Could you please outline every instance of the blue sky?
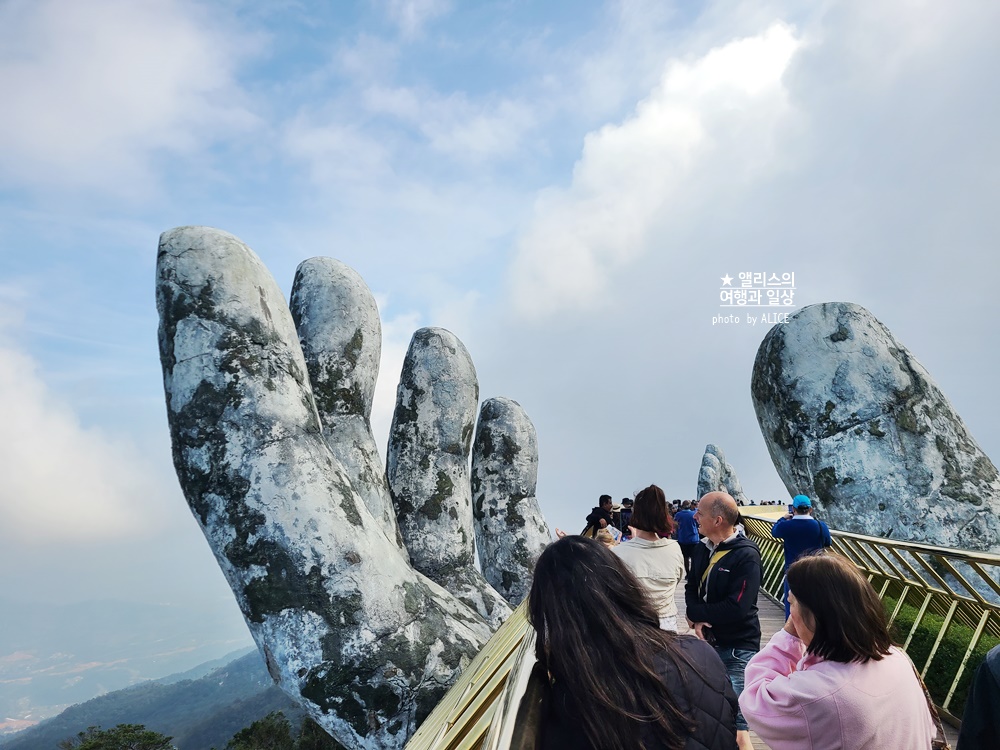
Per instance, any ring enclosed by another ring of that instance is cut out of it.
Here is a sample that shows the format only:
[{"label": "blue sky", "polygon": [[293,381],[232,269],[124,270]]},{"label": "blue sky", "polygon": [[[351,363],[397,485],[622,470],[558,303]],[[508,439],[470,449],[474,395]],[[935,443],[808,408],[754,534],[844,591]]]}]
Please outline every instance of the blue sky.
[{"label": "blue sky", "polygon": [[655,481],[672,497],[692,496],[705,443],[723,447],[752,498],[784,498],[756,424],[748,391],[753,357],[766,328],[713,325],[721,276],[751,271],[796,273],[796,306],[839,299],[863,304],[881,319],[933,374],[988,455],[1000,456],[995,401],[1000,102],[1000,7],[980,2],[588,2],[558,3],[373,0],[345,3],[148,0],[8,0],[0,4],[0,493],[0,555],[6,596],[52,599],[100,597],[211,604],[236,610],[172,475],[156,339],[153,274],[158,233],[184,223],[216,226],[239,236],[259,253],[287,294],[297,263],[316,254],[337,257],[358,269],[380,301],[386,343],[373,424],[381,440],[387,432],[398,371],[412,330],[425,324],[448,327],[462,338],[476,361],[483,396],[506,395],[523,403],[540,433],[539,497],[550,524],[575,529],[599,493],[623,496]]}]

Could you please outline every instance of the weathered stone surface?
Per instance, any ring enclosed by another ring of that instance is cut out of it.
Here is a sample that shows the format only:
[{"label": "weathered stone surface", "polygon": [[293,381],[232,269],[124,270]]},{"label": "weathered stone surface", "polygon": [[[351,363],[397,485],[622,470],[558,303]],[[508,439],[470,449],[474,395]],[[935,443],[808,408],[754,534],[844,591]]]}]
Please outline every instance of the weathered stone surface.
[{"label": "weathered stone surface", "polygon": [[496,628],[511,611],[505,601],[474,568],[474,550],[469,463],[469,455],[478,396],[478,380],[469,352],[455,335],[442,328],[423,328],[414,333],[402,368],[387,452],[387,476],[399,527],[414,567],[473,607]]},{"label": "weathered stone surface", "polygon": [[324,435],[332,452],[344,467],[365,504],[390,538],[402,549],[404,544],[398,530],[382,462],[370,426],[370,418],[381,353],[381,324],[374,296],[357,272],[336,259],[318,257],[302,262],[297,269],[289,305],[305,358]]},{"label": "weathered stone surface", "polygon": [[535,428],[517,401],[505,398],[491,398],[481,404],[472,453],[472,493],[476,538],[483,574],[487,580],[513,606],[518,605],[528,593],[535,564],[542,551],[552,538],[535,496],[538,466],[537,438]]},{"label": "weathered stone surface", "polygon": [[722,449],[713,444],[707,444],[699,472],[696,497],[700,498],[709,492],[718,491],[728,492],[740,505],[748,505],[749,501],[744,493],[734,468],[728,462]]},{"label": "weathered stone surface", "polygon": [[806,307],[769,332],[759,348],[753,371],[752,395],[760,427],[774,463],[790,494],[806,493],[815,498],[830,526],[860,533],[982,551],[1000,552],[1000,480],[995,466],[974,441],[960,417],[920,363],[890,332],[864,308],[848,303],[828,303]]},{"label": "weathered stone surface", "polygon": [[182,227],[161,236],[157,267],[157,305],[160,315],[159,339],[175,467],[187,500],[235,594],[244,616],[276,682],[348,748],[399,748],[491,633],[479,616],[411,568],[368,509],[324,440],[298,337],[280,290],[255,255],[234,236],[208,228]]}]

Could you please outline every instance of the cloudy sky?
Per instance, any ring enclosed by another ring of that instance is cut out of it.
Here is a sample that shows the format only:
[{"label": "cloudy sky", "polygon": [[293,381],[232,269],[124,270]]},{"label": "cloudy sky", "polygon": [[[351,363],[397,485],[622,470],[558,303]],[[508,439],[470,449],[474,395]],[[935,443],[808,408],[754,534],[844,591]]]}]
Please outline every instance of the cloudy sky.
[{"label": "cloudy sky", "polygon": [[156,0],[2,0],[0,8],[0,558],[3,597],[59,601],[99,597],[226,607],[240,628],[236,606],[180,493],[172,470],[157,350],[153,279],[158,234],[180,224],[208,224],[238,235],[260,255],[287,294],[298,262],[314,255],[334,256],[357,268],[379,299],[386,341],[374,423],[381,440],[387,432],[400,364],[412,330],[428,324],[450,328],[466,343],[477,365],[483,396],[509,395],[525,407],[540,433],[540,502],[551,524],[575,531],[599,493],[623,497],[654,481],[672,497],[691,497],[706,443],[722,446],[752,498],[785,499],[754,418],[749,392],[751,367],[766,326],[716,325],[721,277],[746,272],[795,274],[795,307],[835,300],[858,302],[882,320],[931,372],[989,456],[1000,457],[995,393],[1000,172],[1000,4],[969,1],[746,2],[361,0],[342,3]]}]

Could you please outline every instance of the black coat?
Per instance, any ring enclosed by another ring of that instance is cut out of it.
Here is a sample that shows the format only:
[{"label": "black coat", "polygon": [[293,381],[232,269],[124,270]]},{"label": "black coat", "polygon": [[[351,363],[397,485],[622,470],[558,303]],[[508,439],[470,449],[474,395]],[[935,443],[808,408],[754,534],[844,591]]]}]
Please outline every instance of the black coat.
[{"label": "black coat", "polygon": [[977,670],[970,686],[958,741],[958,750],[995,750],[1000,747],[1000,645],[991,650]]},{"label": "black coat", "polygon": [[[680,671],[671,659],[664,656],[657,660],[657,670],[681,712],[693,719],[696,728],[686,741],[685,750],[736,750],[735,714],[737,709],[737,700],[723,664],[713,648],[706,643],[690,636],[678,636],[678,644],[695,669],[685,666]],[[539,750],[603,750],[594,746],[586,736],[578,716],[572,707],[567,693],[556,683],[552,687],[543,716],[538,746]],[[653,727],[645,728],[634,741],[627,737],[623,738],[625,747],[643,747],[647,750],[662,750],[665,746],[657,737]]]},{"label": "black coat", "polygon": [[704,543],[696,545],[692,557],[692,564],[685,590],[686,615],[693,622],[706,622],[712,625],[708,635],[715,638],[716,646],[759,651],[761,636],[757,602],[762,573],[761,557],[757,546],[744,536],[738,536],[734,541],[720,543],[717,551],[730,550],[714,566],[706,579],[702,580],[704,572],[709,568],[711,557],[708,547]]},{"label": "black coat", "polygon": [[[609,527],[613,524],[613,518],[611,512],[599,506],[593,508],[592,512],[586,518],[587,525],[584,530],[583,535],[588,536],[594,536],[599,528],[603,528],[600,525],[600,520],[604,519]],[[587,533],[591,531],[592,529],[594,533]]]}]

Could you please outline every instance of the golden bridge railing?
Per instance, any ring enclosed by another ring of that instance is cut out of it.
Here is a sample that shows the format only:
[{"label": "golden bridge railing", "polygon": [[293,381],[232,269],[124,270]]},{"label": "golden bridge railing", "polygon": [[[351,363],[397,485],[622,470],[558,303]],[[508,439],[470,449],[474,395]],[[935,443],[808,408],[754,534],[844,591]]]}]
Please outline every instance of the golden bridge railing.
[{"label": "golden bridge railing", "polygon": [[[832,530],[833,550],[849,559],[865,573],[883,601],[897,637],[916,665],[943,714],[955,723],[961,715],[969,681],[988,650],[1000,641],[1000,555],[976,553]],[[762,589],[779,603],[782,599],[784,566],[782,541],[771,536],[772,518],[744,515],[744,525],[748,536],[759,545],[764,565]]]},{"label": "golden bridge railing", "polygon": [[516,609],[474,659],[406,745],[406,750],[485,750],[489,748],[510,748],[519,701],[525,691],[534,661],[534,631],[527,621],[525,601]]}]

